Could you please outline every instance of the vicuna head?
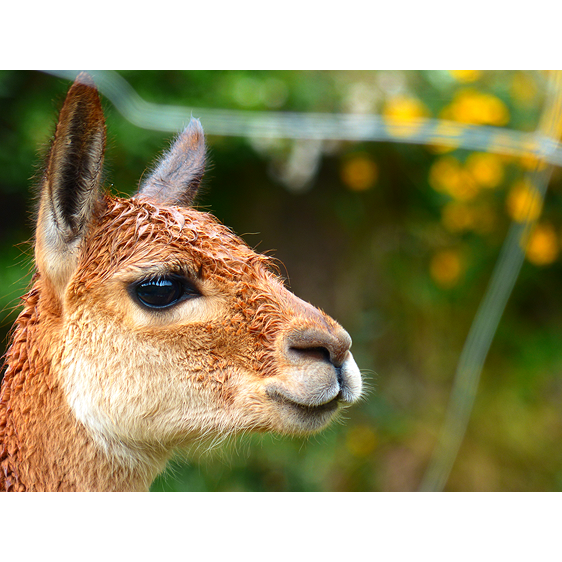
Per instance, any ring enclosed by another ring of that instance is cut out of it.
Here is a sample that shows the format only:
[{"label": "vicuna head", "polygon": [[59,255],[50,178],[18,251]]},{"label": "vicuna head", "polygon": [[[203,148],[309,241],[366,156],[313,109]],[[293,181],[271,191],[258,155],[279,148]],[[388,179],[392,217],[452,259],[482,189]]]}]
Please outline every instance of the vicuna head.
[{"label": "vicuna head", "polygon": [[198,121],[193,119],[131,199],[110,197],[99,190],[105,144],[105,124],[97,91],[87,77],[81,75],[71,88],[62,109],[42,182],[36,233],[36,275],[15,328],[0,400],[0,486],[7,489],[112,490],[146,489],[174,451],[196,440],[252,430],[304,435],[324,428],[340,408],[354,403],[361,394],[361,375],[350,352],[351,338],[333,319],[290,293],[271,267],[270,260],[254,251],[211,216],[191,207],[204,171],[205,151],[203,132]]}]

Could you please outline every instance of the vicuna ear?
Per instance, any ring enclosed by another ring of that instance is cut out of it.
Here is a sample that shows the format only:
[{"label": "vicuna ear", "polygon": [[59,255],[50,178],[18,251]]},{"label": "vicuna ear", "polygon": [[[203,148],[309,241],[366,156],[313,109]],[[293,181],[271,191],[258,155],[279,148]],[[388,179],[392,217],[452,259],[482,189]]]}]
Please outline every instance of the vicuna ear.
[{"label": "vicuna ear", "polygon": [[192,118],[189,124],[176,140],[168,152],[166,152],[149,178],[145,180],[138,191],[137,195],[158,204],[166,206],[174,205],[179,206],[188,206],[193,203],[204,172],[206,156],[204,136],[203,130],[199,120]]},{"label": "vicuna ear", "polygon": [[61,111],[42,184],[36,234],[36,260],[39,271],[50,280],[56,292],[60,297],[77,265],[79,246],[84,237],[96,207],[101,198],[99,189],[105,145],[105,124],[99,96],[89,76],[80,74],[68,93]]}]

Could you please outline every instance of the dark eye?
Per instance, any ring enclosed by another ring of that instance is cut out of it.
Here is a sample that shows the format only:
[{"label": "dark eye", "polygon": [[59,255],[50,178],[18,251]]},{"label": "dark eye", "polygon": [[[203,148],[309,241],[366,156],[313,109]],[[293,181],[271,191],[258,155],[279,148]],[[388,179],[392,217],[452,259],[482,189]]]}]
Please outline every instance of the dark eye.
[{"label": "dark eye", "polygon": [[166,308],[171,306],[190,297],[200,296],[200,294],[197,290],[183,279],[171,276],[146,280],[134,285],[134,292],[139,302],[150,308]]}]

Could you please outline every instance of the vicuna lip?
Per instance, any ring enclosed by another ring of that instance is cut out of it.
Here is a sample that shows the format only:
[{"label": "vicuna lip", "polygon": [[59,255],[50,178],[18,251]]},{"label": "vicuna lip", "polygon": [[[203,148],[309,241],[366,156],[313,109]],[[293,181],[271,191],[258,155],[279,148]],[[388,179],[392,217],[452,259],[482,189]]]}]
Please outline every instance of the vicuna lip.
[{"label": "vicuna lip", "polygon": [[340,394],[339,394],[328,402],[318,405],[308,405],[296,402],[288,397],[274,390],[270,390],[266,392],[270,398],[283,405],[298,409],[300,411],[312,415],[326,413],[335,411],[338,407],[340,399]]}]

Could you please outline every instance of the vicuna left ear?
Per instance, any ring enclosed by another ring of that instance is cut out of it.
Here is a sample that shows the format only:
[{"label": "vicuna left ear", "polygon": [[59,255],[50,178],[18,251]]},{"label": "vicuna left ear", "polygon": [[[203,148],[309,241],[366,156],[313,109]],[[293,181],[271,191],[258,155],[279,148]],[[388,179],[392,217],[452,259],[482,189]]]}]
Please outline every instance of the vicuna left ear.
[{"label": "vicuna left ear", "polygon": [[199,120],[192,118],[188,126],[178,137],[168,152],[166,152],[149,178],[145,180],[138,191],[137,196],[147,199],[157,204],[165,206],[190,206],[195,198],[205,169],[206,154],[203,130]]},{"label": "vicuna left ear", "polygon": [[36,234],[36,261],[39,270],[50,282],[60,298],[77,264],[79,247],[101,197],[99,188],[101,178],[106,137],[103,112],[96,88],[88,75],[80,74],[68,93],[61,111],[42,184]]}]

